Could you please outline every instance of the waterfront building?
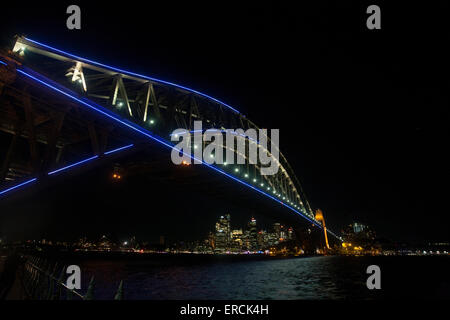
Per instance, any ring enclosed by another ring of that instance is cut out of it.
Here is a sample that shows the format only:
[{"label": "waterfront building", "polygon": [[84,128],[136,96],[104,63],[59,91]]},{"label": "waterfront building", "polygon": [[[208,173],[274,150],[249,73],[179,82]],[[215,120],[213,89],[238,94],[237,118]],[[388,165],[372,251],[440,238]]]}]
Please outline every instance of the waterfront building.
[{"label": "waterfront building", "polygon": [[249,244],[248,249],[252,251],[258,250],[257,233],[256,223],[256,219],[252,217],[248,224],[249,232]]},{"label": "waterfront building", "polygon": [[274,223],[273,226],[273,231],[276,237],[277,238],[279,239],[281,235],[281,224],[279,223]]},{"label": "waterfront building", "polygon": [[359,223],[355,222],[355,223],[349,225],[345,228],[342,231],[343,237],[345,242],[356,242],[356,243],[372,241],[375,239],[375,233],[369,226]]},{"label": "waterfront building", "polygon": [[295,234],[292,227],[288,228],[287,236],[287,240],[294,240],[295,238]]},{"label": "waterfront building", "polygon": [[[265,250],[282,242],[295,239],[295,234],[292,228],[288,228],[278,223],[273,223],[273,231],[271,232],[264,230],[257,231],[257,220],[253,217],[248,221],[246,229],[231,229],[231,219],[229,214],[218,217],[220,218],[218,220],[215,224],[215,230],[209,233],[206,242],[214,253],[238,253],[246,251],[255,252]],[[198,248],[198,251],[205,251],[205,249]]]},{"label": "waterfront building", "polygon": [[266,246],[265,237],[266,239],[266,234],[267,232],[263,230],[262,230],[258,232],[257,237],[257,241],[259,249],[265,248]]},{"label": "waterfront building", "polygon": [[99,250],[106,251],[110,251],[112,247],[113,246],[111,241],[105,236],[107,235],[103,235],[99,241],[98,241],[97,245],[97,249]]},{"label": "waterfront building", "polygon": [[221,216],[219,220],[216,224],[215,241],[215,249],[214,247],[215,252],[222,253],[228,251],[230,248],[231,239],[230,216],[228,213],[227,215],[223,216]]},{"label": "waterfront building", "polygon": [[283,225],[280,226],[279,240],[280,242],[288,240],[287,239],[287,231]]},{"label": "waterfront building", "polygon": [[233,249],[233,251],[240,251],[242,248],[244,243],[243,238],[243,233],[242,229],[235,229],[237,230],[232,230],[231,235],[231,249]]}]

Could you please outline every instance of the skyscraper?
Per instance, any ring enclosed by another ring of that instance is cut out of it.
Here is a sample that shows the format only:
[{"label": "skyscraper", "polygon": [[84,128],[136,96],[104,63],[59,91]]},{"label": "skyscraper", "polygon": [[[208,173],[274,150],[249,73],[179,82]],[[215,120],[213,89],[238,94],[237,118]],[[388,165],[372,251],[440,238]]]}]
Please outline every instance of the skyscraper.
[{"label": "skyscraper", "polygon": [[252,217],[248,224],[249,232],[249,250],[256,251],[254,250],[258,250],[257,233],[256,223],[256,219]]},{"label": "skyscraper", "polygon": [[239,251],[242,249],[243,243],[243,233],[242,229],[235,229],[237,230],[232,230],[231,235],[231,246],[235,251]]},{"label": "skyscraper", "polygon": [[281,227],[280,223],[274,223],[273,227],[276,238],[279,239],[281,236]]},{"label": "skyscraper", "polygon": [[279,241],[283,241],[287,240],[287,232],[286,228],[282,225],[281,224],[280,231]]},{"label": "skyscraper", "polygon": [[221,216],[219,220],[216,224],[215,248],[214,251],[217,252],[221,253],[225,252],[230,249],[231,236],[230,219],[230,215],[228,214],[224,216]]},{"label": "skyscraper", "polygon": [[292,227],[289,227],[288,229],[287,236],[287,240],[293,240],[295,238],[295,234]]}]

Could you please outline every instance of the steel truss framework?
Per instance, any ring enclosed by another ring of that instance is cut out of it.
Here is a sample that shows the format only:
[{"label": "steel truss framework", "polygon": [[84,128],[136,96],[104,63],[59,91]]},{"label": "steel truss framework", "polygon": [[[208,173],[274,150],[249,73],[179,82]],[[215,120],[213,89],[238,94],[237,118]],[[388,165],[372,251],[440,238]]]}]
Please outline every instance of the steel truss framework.
[{"label": "steel truss framework", "polygon": [[[235,128],[260,130],[258,126],[234,108],[210,96],[180,85],[130,72],[79,57],[24,37],[18,37],[9,59],[14,62],[1,63],[10,68],[12,64],[23,74],[20,68],[26,68],[51,80],[55,88],[67,89],[76,94],[79,99],[96,103],[122,118],[169,141],[171,132],[178,127],[191,131],[195,120],[202,120],[204,130],[212,128],[218,129]],[[117,148],[137,142],[129,137],[117,132],[112,125],[101,125],[83,112],[76,101],[68,102],[63,98],[55,105],[52,100],[51,105],[33,95],[33,88],[26,80],[18,90],[15,77],[21,75],[11,70],[12,76],[3,74],[0,109],[3,114],[0,120],[0,130],[12,135],[0,172],[0,182],[6,180],[15,180],[24,176],[44,173],[59,166],[62,159],[79,159],[80,154],[103,156],[108,148]],[[266,193],[279,202],[302,214],[315,224],[319,225],[302,189],[299,181],[285,157],[280,152],[278,173],[274,175],[260,175],[261,163],[251,164],[247,161],[245,165],[215,165],[228,175],[233,176]],[[29,162],[13,161],[13,151],[19,136],[29,142]],[[248,152],[249,140],[244,157],[248,160]]]},{"label": "steel truss framework", "polygon": [[[5,79],[4,75],[9,74],[10,82],[0,82],[0,126],[1,148],[0,186],[10,187],[28,177],[37,177],[42,178],[57,172],[80,161],[80,157],[87,159],[99,159],[125,149],[120,148],[132,145],[131,138],[116,130],[113,125],[94,120],[76,104],[57,97],[50,97],[37,88],[34,83],[27,81],[15,81],[15,70],[8,67],[9,71],[4,68],[0,74],[1,80]],[[4,188],[0,188],[2,193]]]}]

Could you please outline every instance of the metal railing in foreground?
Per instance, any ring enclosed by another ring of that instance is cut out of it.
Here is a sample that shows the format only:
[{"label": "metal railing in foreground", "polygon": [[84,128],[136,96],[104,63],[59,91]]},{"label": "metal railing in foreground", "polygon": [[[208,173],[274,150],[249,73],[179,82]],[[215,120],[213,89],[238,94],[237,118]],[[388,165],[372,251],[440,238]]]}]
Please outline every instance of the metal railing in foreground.
[{"label": "metal railing in foreground", "polygon": [[[95,281],[94,277],[91,278],[86,292],[84,295],[73,289],[68,288],[64,280],[66,276],[66,266],[58,266],[58,263],[52,263],[45,259],[33,256],[27,256],[21,272],[21,280],[25,295],[28,299],[37,300],[94,300]],[[123,300],[123,281],[121,281],[113,300]]]}]

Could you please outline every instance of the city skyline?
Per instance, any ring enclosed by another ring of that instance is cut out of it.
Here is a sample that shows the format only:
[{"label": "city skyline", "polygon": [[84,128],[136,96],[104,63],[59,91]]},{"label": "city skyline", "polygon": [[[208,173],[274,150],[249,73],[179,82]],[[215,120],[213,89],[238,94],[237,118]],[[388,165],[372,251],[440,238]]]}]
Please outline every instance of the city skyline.
[{"label": "city skyline", "polygon": [[[48,238],[42,237],[39,239],[28,238],[18,239],[14,239],[11,241],[40,241],[44,240],[58,242],[70,242],[69,238],[70,239],[77,239],[75,240],[85,239],[94,240],[95,236],[88,237],[82,234],[72,235],[66,238],[56,238],[52,237]],[[104,233],[101,237],[114,238],[117,243],[119,244],[132,238],[136,239],[132,232],[122,231],[120,236],[115,232],[108,232]],[[166,238],[165,232],[160,232],[160,234],[153,234],[147,237],[144,236],[139,239],[140,241],[144,241],[148,243],[153,243],[160,242],[161,237]],[[272,228],[276,225],[281,226],[282,229],[284,229],[284,225],[279,222],[273,222],[270,226],[266,225],[260,227],[257,232],[266,231],[268,227]],[[210,227],[208,227],[201,232],[206,236],[202,238],[194,238],[194,241],[203,239],[208,238],[211,233]],[[241,231],[245,229],[246,225],[240,225],[240,227],[236,225],[236,228],[230,229],[229,236],[234,231]],[[186,239],[181,238],[177,238],[169,239],[174,242],[186,241]],[[220,220],[227,216],[231,216],[229,213],[224,215],[219,216],[215,216]],[[249,216],[248,222],[252,222],[257,223],[253,216]],[[3,237],[0,233],[0,239],[5,243],[8,239],[7,237]],[[218,223],[217,221],[215,224],[216,231],[217,231]],[[285,228],[287,229],[294,230],[291,228]]]},{"label": "city skyline", "polygon": [[[345,255],[383,255],[387,256],[398,255],[450,255],[450,242],[407,243],[401,243],[377,237],[375,231],[369,226],[356,222],[350,224],[342,231],[343,237],[343,243],[333,243],[329,248],[325,247],[325,239],[319,240],[314,244],[303,236],[298,237],[293,229],[278,222],[273,223],[269,230],[258,228],[257,221],[253,217],[248,220],[246,226],[242,227],[232,226],[230,213],[217,217],[213,230],[209,232],[207,238],[198,238],[193,241],[166,239],[165,235],[160,235],[157,241],[150,241],[130,236],[120,238],[110,234],[90,238],[82,236],[73,241],[64,241],[53,239],[39,239],[20,241],[11,241],[0,237],[0,250],[11,248],[18,250],[36,250],[45,252],[56,250],[60,252],[87,252],[153,254],[188,254],[186,253],[215,255],[234,254],[255,254],[275,256],[293,256],[330,253]],[[307,233],[311,235],[311,229],[307,229]]]}]

